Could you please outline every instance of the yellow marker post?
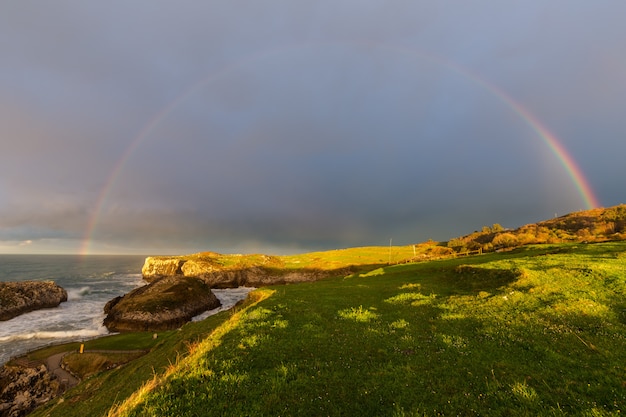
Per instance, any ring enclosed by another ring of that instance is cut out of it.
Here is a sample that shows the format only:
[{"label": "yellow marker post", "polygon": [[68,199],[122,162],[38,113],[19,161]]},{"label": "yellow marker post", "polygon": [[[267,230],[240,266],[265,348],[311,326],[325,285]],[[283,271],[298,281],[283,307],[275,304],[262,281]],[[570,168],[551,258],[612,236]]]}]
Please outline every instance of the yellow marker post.
[{"label": "yellow marker post", "polygon": [[79,353],[82,354],[83,354],[84,350],[84,344],[81,344],[80,347]]}]

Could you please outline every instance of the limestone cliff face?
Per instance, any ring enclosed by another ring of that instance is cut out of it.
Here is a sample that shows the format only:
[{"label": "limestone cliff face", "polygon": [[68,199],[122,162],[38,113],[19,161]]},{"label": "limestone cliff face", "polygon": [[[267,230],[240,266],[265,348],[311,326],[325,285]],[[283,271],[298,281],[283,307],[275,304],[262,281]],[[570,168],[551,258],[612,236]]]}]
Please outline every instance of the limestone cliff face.
[{"label": "limestone cliff face", "polygon": [[67,292],[52,281],[26,281],[24,282],[0,282],[0,320],[4,321],[25,313],[39,309],[56,307],[62,302],[67,301]]},{"label": "limestone cliff face", "polygon": [[220,302],[203,281],[197,278],[172,276],[159,278],[147,285],[136,289],[122,297],[118,297],[110,301],[105,307],[106,317],[103,324],[111,331],[117,332],[132,331],[147,331],[175,329],[190,321],[192,317],[220,306]]},{"label": "limestone cliff face", "polygon": [[221,255],[213,253],[204,253],[200,256],[178,257],[147,257],[142,270],[142,275],[149,284],[110,301],[105,307],[106,317],[103,324],[111,331],[136,331],[172,329],[180,327],[194,316],[219,306],[219,301],[211,291],[211,288],[235,288],[241,286],[261,287],[262,286],[312,281],[349,272],[348,268],[340,270],[295,269],[287,269],[281,266],[280,261],[273,257],[262,255],[255,256],[253,260],[237,255],[230,255],[237,261],[227,266]]},{"label": "limestone cliff face", "polygon": [[[213,262],[202,260],[174,258],[166,258],[148,257],[142,269],[143,278],[148,281],[165,276],[196,277],[201,279],[212,288],[235,288],[241,286],[251,286],[255,287],[313,281],[327,277],[339,275],[350,270],[340,271],[336,270],[328,271],[312,269],[304,269],[290,270],[273,267],[260,266],[223,268]],[[178,268],[173,268],[171,264],[176,264]]]},{"label": "limestone cliff face", "polygon": [[161,277],[178,275],[182,275],[182,271],[181,269],[185,262],[183,259],[177,258],[167,258],[147,257],[142,270],[142,275],[147,281],[151,281],[157,278]]}]

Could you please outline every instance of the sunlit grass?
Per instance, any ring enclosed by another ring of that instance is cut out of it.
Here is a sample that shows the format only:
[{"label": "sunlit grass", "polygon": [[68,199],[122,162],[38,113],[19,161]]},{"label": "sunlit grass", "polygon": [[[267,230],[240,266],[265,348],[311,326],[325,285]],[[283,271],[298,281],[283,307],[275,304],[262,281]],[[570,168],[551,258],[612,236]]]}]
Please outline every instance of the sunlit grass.
[{"label": "sunlit grass", "polygon": [[[172,360],[166,370],[156,370],[143,386],[110,413],[117,416],[190,415],[259,415],[433,416],[440,415],[552,416],[557,415],[618,416],[626,407],[626,242],[590,245],[559,245],[526,247],[507,253],[394,266],[376,265],[372,274],[365,271],[312,283],[274,287],[253,293],[246,307],[225,318],[205,322],[205,335],[197,333],[186,354]],[[195,323],[179,332],[164,335],[164,339],[173,340],[199,325]],[[72,415],[73,410],[59,407],[54,415]],[[164,350],[165,344],[140,360]],[[103,389],[113,384],[113,380],[101,382]]]},{"label": "sunlit grass", "polygon": [[353,320],[357,322],[369,322],[379,317],[379,315],[372,311],[363,308],[363,306],[356,307],[358,308],[353,307],[346,309],[340,310],[338,313],[339,317],[344,319]]},{"label": "sunlit grass", "polygon": [[624,243],[578,247],[571,251],[537,256],[536,249],[528,248],[521,253],[384,268],[383,273],[357,275],[347,278],[276,288],[276,293],[253,308],[222,339],[221,344],[210,349],[199,347],[193,358],[170,373],[134,407],[122,407],[119,415],[140,416],[171,414],[190,415],[618,415],[626,406],[626,324],[625,309],[626,277],[624,256],[604,256],[626,252]]}]

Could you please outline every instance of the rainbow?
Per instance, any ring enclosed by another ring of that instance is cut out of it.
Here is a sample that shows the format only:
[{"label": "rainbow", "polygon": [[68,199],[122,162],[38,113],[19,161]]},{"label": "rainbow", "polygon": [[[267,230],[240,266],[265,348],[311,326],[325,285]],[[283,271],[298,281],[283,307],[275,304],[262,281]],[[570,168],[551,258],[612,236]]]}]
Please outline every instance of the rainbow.
[{"label": "rainbow", "polygon": [[575,185],[585,205],[585,209],[592,209],[600,206],[599,201],[584,174],[575,160],[560,141],[526,109],[499,90],[494,87],[492,91],[496,94],[514,110],[536,133],[546,144],[551,151],[557,158]]},{"label": "rainbow", "polygon": [[242,61],[228,65],[198,81],[190,86],[154,115],[131,141],[122,154],[108,176],[96,200],[95,209],[88,222],[79,252],[80,255],[88,255],[91,242],[91,238],[96,229],[101,212],[107,197],[114,186],[126,163],[135,151],[142,143],[168,115],[189,98],[194,93],[232,70],[241,66],[248,62],[258,59],[258,55],[265,56],[268,52],[252,55]]},{"label": "rainbow", "polygon": [[505,104],[537,134],[547,146],[565,170],[575,186],[583,202],[586,209],[592,209],[600,206],[599,201],[580,167],[559,139],[528,110],[501,89],[467,69],[436,55],[417,51],[403,46],[380,44],[406,54],[415,55],[453,71],[483,88]]},{"label": "rainbow", "polygon": [[[559,139],[553,134],[527,109],[499,88],[463,67],[437,56],[396,45],[368,42],[350,42],[346,44],[379,47],[421,58],[451,70],[486,90],[512,110],[515,114],[527,124],[546,145],[562,166],[576,188],[587,210],[601,206],[599,201],[584,174],[574,159]],[[105,202],[129,158],[144,141],[170,113],[197,91],[212,83],[232,70],[254,61],[261,57],[266,57],[276,53],[303,48],[301,46],[274,49],[250,55],[244,59],[225,66],[193,84],[177,96],[150,119],[133,139],[122,154],[109,175],[96,200],[95,209],[87,225],[79,253],[83,255],[89,254],[90,244]]]},{"label": "rainbow", "polygon": [[599,201],[583,172],[575,160],[567,150],[560,140],[546,127],[527,109],[503,91],[494,85],[468,71],[457,66],[447,65],[457,72],[465,75],[489,91],[512,110],[540,137],[560,163],[565,170],[575,186],[584,203],[586,209],[592,209],[600,206]]}]

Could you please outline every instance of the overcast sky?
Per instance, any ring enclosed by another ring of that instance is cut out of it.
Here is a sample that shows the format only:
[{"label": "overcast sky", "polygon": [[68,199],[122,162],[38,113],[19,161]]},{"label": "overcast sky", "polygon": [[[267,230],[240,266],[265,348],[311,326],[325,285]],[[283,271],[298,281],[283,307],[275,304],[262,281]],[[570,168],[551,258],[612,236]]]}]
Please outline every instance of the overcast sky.
[{"label": "overcast sky", "polygon": [[587,208],[584,195],[562,162],[513,103],[550,131],[576,163],[603,207],[626,203],[626,24],[626,3],[618,1],[364,1],[236,1],[118,1],[92,2],[59,0],[52,2],[14,1],[0,4],[0,253],[108,253],[175,254],[202,251],[284,253],[368,245],[409,244],[431,239],[446,240],[497,222],[511,228]]}]

